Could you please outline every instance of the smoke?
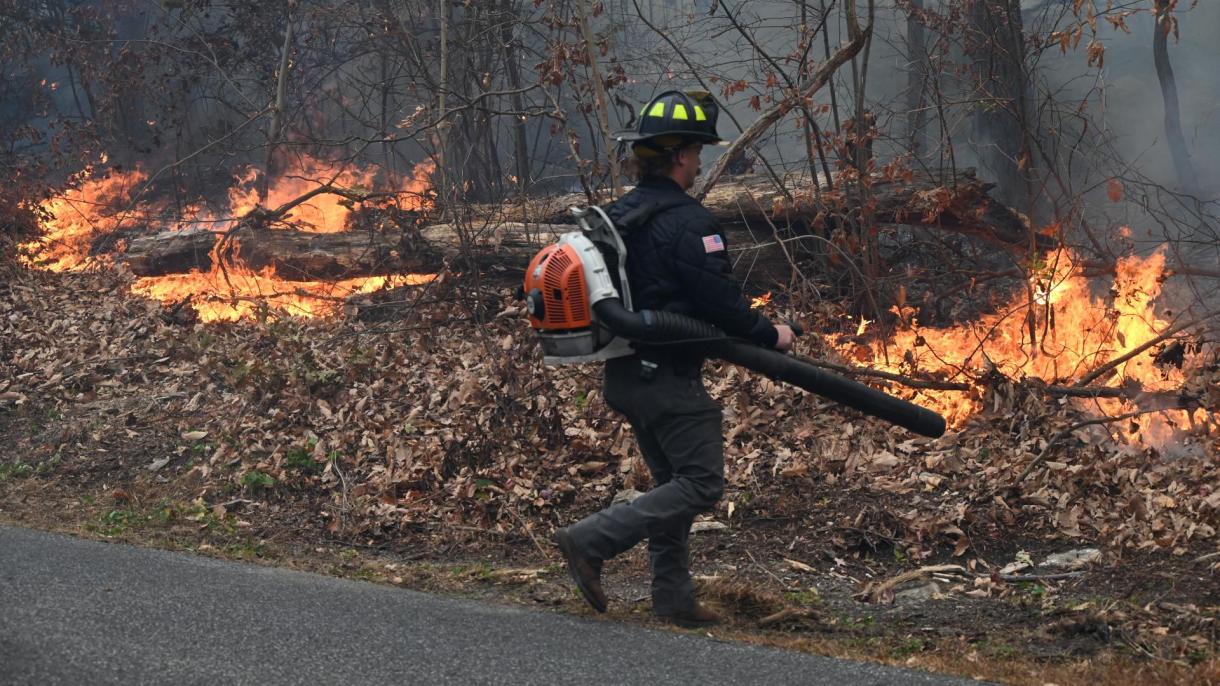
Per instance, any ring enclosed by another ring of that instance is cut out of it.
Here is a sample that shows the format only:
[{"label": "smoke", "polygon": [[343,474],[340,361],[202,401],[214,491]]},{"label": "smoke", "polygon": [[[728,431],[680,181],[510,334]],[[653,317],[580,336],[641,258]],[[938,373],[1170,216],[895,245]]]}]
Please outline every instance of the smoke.
[{"label": "smoke", "polygon": [[[606,73],[620,67],[630,83],[612,91],[612,128],[627,126],[632,108],[664,89],[705,86],[725,105],[719,130],[732,137],[787,89],[801,61],[815,65],[846,38],[838,3],[780,0],[684,3],[658,0],[606,1],[593,29],[607,37]],[[190,186],[204,185],[201,169],[212,164],[211,154],[257,158],[244,152],[265,144],[264,121],[244,126],[242,117],[264,105],[271,91],[283,20],[280,11],[218,12],[210,19],[192,17],[189,31],[178,25],[185,13],[157,13],[133,3],[118,18],[122,36],[140,38],[142,31],[181,48],[157,50],[140,42],[107,53],[107,58],[147,56],[147,91],[165,98],[120,97],[125,114],[118,128],[145,150],[109,150],[112,160],[124,155],[147,162],[158,155],[176,157],[207,147],[208,153],[174,169],[191,170]],[[1103,69],[1088,66],[1084,43],[1062,55],[1054,45],[1038,58],[1032,112],[1047,137],[1061,137],[1068,146],[1080,132],[1087,147],[1108,141],[1118,158],[1077,160],[1070,171],[1084,188],[1097,186],[1100,178],[1133,169],[1158,184],[1173,187],[1176,175],[1165,140],[1162,103],[1152,58],[1153,17],[1146,11],[1128,18],[1129,34],[1097,21],[1106,56]],[[316,74],[329,73],[329,59],[376,75],[382,64],[352,57],[407,44],[394,34],[367,42],[355,19],[326,44],[302,29],[290,84],[289,124],[319,140],[360,141],[396,133],[395,125],[431,95],[397,86],[418,76],[404,68],[384,96],[368,92],[368,76],[351,77],[343,70],[323,83]],[[908,8],[914,3],[938,13],[965,0],[896,0],[879,4],[870,52],[835,75],[836,100],[826,88],[814,96],[819,129],[833,133],[854,115],[854,81],[866,83],[865,105],[875,116],[880,135],[873,148],[879,163],[908,152],[912,57],[908,43]],[[1219,5],[1210,1],[1191,6],[1185,0],[1178,5],[1181,38],[1168,46],[1180,95],[1182,124],[1202,192],[1217,195],[1220,173],[1220,76]],[[925,102],[928,147],[921,162],[936,171],[980,165],[996,152],[1012,150],[996,143],[1006,133],[978,126],[977,99],[970,98],[970,60],[959,43],[938,43],[932,29],[928,31],[929,60],[943,99]],[[83,79],[44,58],[30,64],[55,89],[40,87],[56,117],[80,121],[92,113],[88,95],[72,85]],[[807,132],[792,115],[761,139],[758,150],[778,170],[808,169]],[[529,155],[539,176],[555,175],[546,165],[569,164],[567,136],[543,116],[530,118]],[[1032,46],[1073,19],[1068,0],[1022,2],[1026,36]],[[601,144],[588,112],[576,112],[566,83],[557,102],[570,108],[570,127],[584,156]],[[532,81],[551,34],[522,30],[523,80]],[[33,104],[10,101],[0,111],[12,129],[26,121],[50,134],[49,118],[35,116]],[[415,157],[424,139],[361,147],[369,158]],[[1066,110],[1080,109],[1089,122],[1047,120],[1045,96],[1049,94]],[[427,12],[403,18],[402,30],[435,28]],[[831,8],[825,24],[828,41],[818,32],[804,45],[799,26],[822,27],[821,8]],[[336,3],[317,3],[317,23],[342,15]],[[505,163],[514,157],[507,128],[496,130]],[[550,107],[550,101],[537,93],[527,93],[526,109]],[[523,2],[523,23],[533,24],[541,10]],[[453,56],[454,65],[479,55],[474,45]],[[411,37],[426,52],[434,35]],[[221,29],[230,24],[236,28],[263,27],[235,34]],[[155,115],[158,108],[174,110],[176,119]],[[1137,0],[1131,7],[1150,8],[1154,0]],[[834,150],[826,149],[831,167],[839,162]],[[371,12],[369,3],[353,3],[360,12]],[[498,117],[494,125],[506,128],[511,118]],[[470,164],[488,166],[482,153]],[[952,160],[942,142],[952,140]],[[495,82],[488,89],[512,90]]]},{"label": "smoke", "polygon": [[[1081,44],[1061,55],[1058,44],[1038,50],[1054,31],[1079,23],[1064,0],[1024,2],[1022,18],[1033,64],[1030,117],[1044,120],[1048,96],[1068,110],[1078,108],[1090,120],[1083,144],[1111,140],[1122,159],[1159,183],[1174,187],[1176,180],[1164,132],[1162,99],[1152,57],[1153,17],[1147,11],[1126,18],[1130,34],[1113,27],[1103,18],[1097,20],[1099,39],[1106,49],[1103,69],[1087,65],[1088,28]],[[750,103],[757,97],[764,106],[777,89],[760,87],[778,67],[794,72],[792,54],[799,44],[800,2],[732,2],[712,13],[675,10],[681,3],[640,2],[646,20],[666,35],[662,37],[635,18],[631,3],[610,3],[614,23],[622,26],[616,50],[635,84],[633,94],[641,102],[660,90],[715,79],[716,91],[742,78],[749,86],[731,94],[717,93],[730,113],[747,125],[757,113]],[[1178,86],[1183,129],[1204,190],[1220,185],[1220,104],[1220,43],[1214,36],[1220,25],[1220,3],[1179,4],[1180,39],[1170,42],[1169,51]],[[873,42],[867,65],[857,60],[867,83],[867,105],[877,113],[883,136],[896,139],[886,153],[897,154],[905,144],[906,98],[911,71],[905,8],[887,2],[878,8]],[[959,163],[978,164],[979,153],[995,143],[989,131],[979,131],[970,120],[978,102],[948,102],[945,122]],[[963,54],[961,42],[939,44],[929,35],[933,66],[939,68],[940,85],[950,96],[970,93],[966,69],[972,57]],[[767,142],[767,153],[780,163],[800,164],[802,132],[789,122]],[[851,117],[852,83],[850,68],[837,75],[839,120]],[[829,21],[831,50],[843,39],[840,16],[833,10]],[[928,0],[922,4],[931,12],[946,13],[950,4],[960,5],[962,0]],[[1074,132],[1043,122],[1042,136],[1066,136]],[[805,20],[812,26],[818,26],[817,4],[807,2]],[[814,63],[825,56],[820,36],[807,54]],[[1133,8],[1150,10],[1153,0],[1140,0]],[[736,126],[726,116],[721,127],[730,134]],[[820,122],[824,129],[835,127],[829,113]],[[816,97],[819,104],[831,104],[825,90]],[[928,119],[933,125],[939,113],[929,112]],[[738,27],[753,36],[745,39]]]},{"label": "smoke", "polygon": [[[1174,187],[1178,182],[1165,136],[1164,105],[1153,60],[1154,18],[1148,11],[1125,19],[1131,34],[1112,28],[1107,22],[1099,21],[1099,40],[1105,46],[1104,65],[1100,70],[1088,67],[1084,45],[1063,55],[1056,49],[1049,51],[1041,72],[1054,93],[1059,91],[1066,100],[1088,98],[1091,117],[1099,129],[1091,135],[1111,138],[1122,159],[1162,185]],[[1176,81],[1181,110],[1181,121],[1189,152],[1199,178],[1194,181],[1207,200],[1220,197],[1216,188],[1220,181],[1220,103],[1220,43],[1215,34],[1220,27],[1220,4],[1204,2],[1192,7],[1184,1],[1178,5],[1179,39],[1170,36],[1168,51]],[[1090,73],[1098,75],[1097,82],[1089,78]],[[1141,4],[1152,7],[1151,0]]]}]

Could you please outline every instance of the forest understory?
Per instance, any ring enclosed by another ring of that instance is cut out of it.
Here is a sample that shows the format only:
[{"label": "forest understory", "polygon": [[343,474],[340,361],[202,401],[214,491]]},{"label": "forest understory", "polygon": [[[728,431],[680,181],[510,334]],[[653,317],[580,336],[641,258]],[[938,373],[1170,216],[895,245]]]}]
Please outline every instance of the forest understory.
[{"label": "forest understory", "polygon": [[[0,383],[0,521],[103,539],[177,549],[591,616],[572,588],[550,537],[553,530],[650,483],[627,428],[601,401],[597,367],[545,368],[509,283],[485,282],[472,297],[461,277],[442,278],[413,294],[409,315],[385,321],[354,310],[336,319],[275,318],[233,323],[183,323],[170,308],[130,293],[131,277],[109,270],[52,275],[9,266],[0,290],[0,364],[10,371]],[[1090,415],[1076,405],[1016,386],[937,440],[919,438],[796,390],[715,363],[706,375],[710,389],[725,405],[728,492],[694,537],[692,549],[702,594],[730,618],[710,635],[1019,683],[1214,683],[1217,678],[1217,619],[1220,609],[1215,529],[1220,513],[1216,435],[1203,432],[1195,452],[1171,454],[1069,429]],[[606,620],[650,624],[647,559],[639,548],[606,568],[612,608]],[[812,332],[842,328],[842,323],[805,311],[798,316]],[[821,336],[800,339],[797,353],[834,357]],[[1048,565],[1047,556],[1073,551],[1074,559]],[[1046,465],[1024,473],[1035,458]]]},{"label": "forest understory", "polygon": [[[1218,4],[1168,0],[904,0],[357,2],[0,0],[0,487],[0,523],[254,562],[654,627],[642,546],[606,565],[610,613],[596,617],[573,589],[551,537],[556,529],[651,485],[629,427],[603,402],[598,365],[547,367],[518,295],[529,259],[574,226],[570,208],[614,201],[645,173],[668,175],[713,214],[723,247],[753,309],[804,326],[792,355],[943,415],[949,432],[929,439],[725,363],[708,362],[704,381],[723,406],[727,489],[716,509],[697,521],[692,550],[701,595],[728,618],[708,635],[1025,685],[1220,684],[1220,182]],[[661,159],[629,142],[661,125],[672,148]]]}]

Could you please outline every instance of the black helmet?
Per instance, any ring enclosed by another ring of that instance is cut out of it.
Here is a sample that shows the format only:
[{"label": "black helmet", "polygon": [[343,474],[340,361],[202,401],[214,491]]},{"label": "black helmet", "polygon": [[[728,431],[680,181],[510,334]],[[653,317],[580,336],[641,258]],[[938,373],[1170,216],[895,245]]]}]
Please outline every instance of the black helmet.
[{"label": "black helmet", "polygon": [[667,91],[655,97],[642,108],[638,125],[635,131],[624,131],[614,134],[614,138],[621,142],[634,142],[633,148],[671,149],[694,142],[713,144],[724,141],[717,135],[716,126],[719,107],[707,91]]}]

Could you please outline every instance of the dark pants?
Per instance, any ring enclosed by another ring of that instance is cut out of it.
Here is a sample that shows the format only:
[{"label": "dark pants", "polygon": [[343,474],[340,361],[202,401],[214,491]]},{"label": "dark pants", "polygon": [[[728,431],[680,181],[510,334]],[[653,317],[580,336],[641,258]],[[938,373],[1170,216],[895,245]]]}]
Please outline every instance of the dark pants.
[{"label": "dark pants", "polygon": [[653,575],[652,592],[654,613],[663,614],[689,610],[695,599],[689,568],[688,536],[695,515],[710,510],[723,494],[724,476],[722,417],[721,407],[706,393],[699,375],[699,364],[685,368],[662,362],[650,380],[641,379],[639,358],[634,356],[607,361],[605,379],[605,397],[608,404],[628,418],[654,481],[654,487],[631,503],[614,505],[584,519],[568,528],[571,537],[587,556],[600,560],[610,559],[647,538]]}]

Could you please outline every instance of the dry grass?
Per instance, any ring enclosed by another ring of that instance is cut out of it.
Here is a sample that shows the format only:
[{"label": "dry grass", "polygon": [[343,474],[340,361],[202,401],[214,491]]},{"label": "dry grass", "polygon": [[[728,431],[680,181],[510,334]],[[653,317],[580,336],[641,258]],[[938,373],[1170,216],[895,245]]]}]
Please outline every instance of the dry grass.
[{"label": "dry grass", "polygon": [[759,590],[756,585],[740,580],[730,580],[718,577],[697,578],[699,598],[720,610],[724,616],[729,616],[748,621],[756,621],[780,611],[785,608],[785,603],[778,595]]},{"label": "dry grass", "polygon": [[1017,686],[1128,686],[1145,685],[1220,686],[1220,659],[1213,659],[1194,665],[1134,658],[1109,651],[1088,658],[1041,660],[1023,653],[1001,654],[979,645],[950,639],[920,644],[914,653],[911,641],[890,637],[861,640],[846,639],[836,636],[813,637],[734,629],[715,633],[718,638],[839,658],[876,662],[913,669],[961,676]]}]

